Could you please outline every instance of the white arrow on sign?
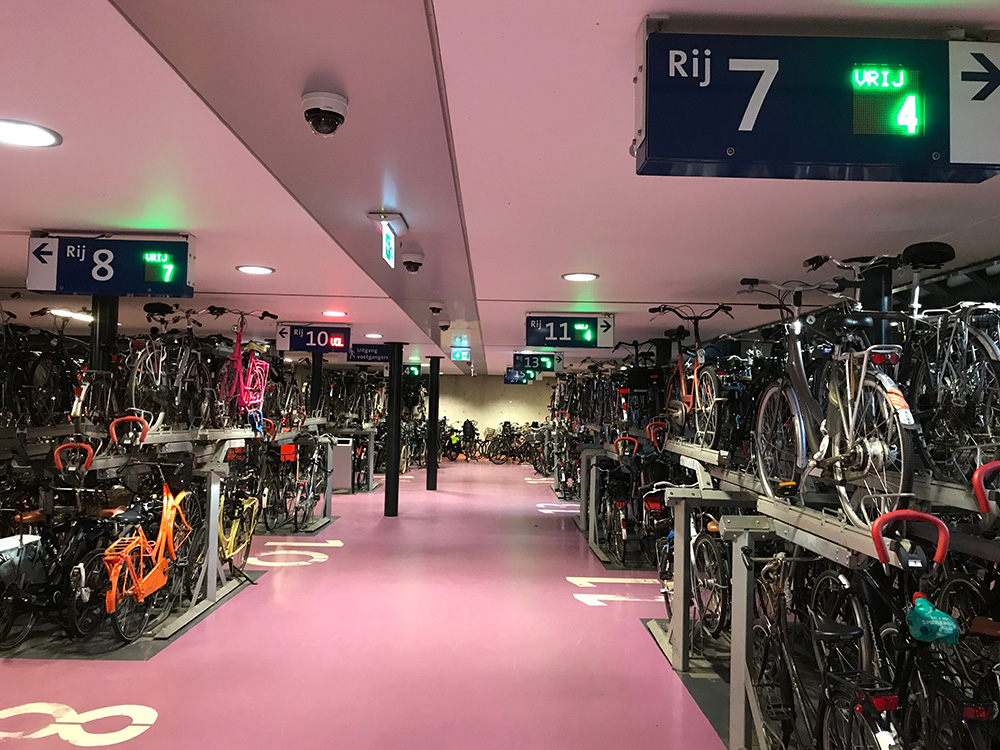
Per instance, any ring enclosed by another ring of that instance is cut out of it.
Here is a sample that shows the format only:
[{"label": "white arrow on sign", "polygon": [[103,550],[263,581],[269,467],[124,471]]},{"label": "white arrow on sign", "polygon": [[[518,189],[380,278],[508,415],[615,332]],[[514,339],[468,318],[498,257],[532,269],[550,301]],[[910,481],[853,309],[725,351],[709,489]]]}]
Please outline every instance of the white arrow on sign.
[{"label": "white arrow on sign", "polygon": [[656,585],[661,585],[660,579],[642,578],[621,578],[599,577],[595,578],[583,577],[566,577],[567,581],[579,587],[596,587],[596,584],[601,583],[643,584]]},{"label": "white arrow on sign", "polygon": [[1000,129],[996,126],[1000,119],[1000,60],[1000,44],[976,42],[949,42],[949,84],[950,162],[968,164],[1000,164]]},{"label": "white arrow on sign", "polygon": [[574,598],[583,603],[589,606],[608,606],[605,602],[612,601],[651,602],[663,602],[662,598],[646,598],[632,597],[610,594],[574,594]]}]

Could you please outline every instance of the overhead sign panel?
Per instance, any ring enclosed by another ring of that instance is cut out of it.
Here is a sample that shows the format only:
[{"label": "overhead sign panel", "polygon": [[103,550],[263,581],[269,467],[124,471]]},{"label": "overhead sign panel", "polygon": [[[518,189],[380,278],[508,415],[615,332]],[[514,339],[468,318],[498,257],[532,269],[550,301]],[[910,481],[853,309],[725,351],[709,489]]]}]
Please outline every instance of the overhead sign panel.
[{"label": "overhead sign panel", "polygon": [[655,31],[647,35],[639,95],[644,116],[638,126],[636,153],[638,174],[862,180],[980,182],[1000,172],[1000,128],[996,127],[1000,104],[1000,44],[908,39],[842,38],[663,33]]},{"label": "overhead sign panel", "polygon": [[298,351],[347,352],[351,349],[349,327],[302,323],[279,323],[277,327],[277,348],[282,351]]},{"label": "overhead sign panel", "polygon": [[471,348],[453,346],[451,349],[451,360],[454,361],[471,362]]},{"label": "overhead sign panel", "polygon": [[506,368],[504,379],[504,384],[511,384],[526,385],[532,381],[528,376],[525,370],[520,370],[513,368]]},{"label": "overhead sign panel", "polygon": [[92,295],[193,297],[193,253],[189,242],[184,239],[119,239],[63,236],[29,238],[27,288],[33,291]]},{"label": "overhead sign panel", "polygon": [[554,352],[548,353],[541,353],[526,354],[518,353],[513,355],[513,368],[541,372],[559,371],[563,358],[563,354]]},{"label": "overhead sign panel", "polygon": [[609,348],[614,345],[614,317],[610,315],[584,314],[560,314],[543,313],[528,315],[526,319],[526,346],[535,347]]}]

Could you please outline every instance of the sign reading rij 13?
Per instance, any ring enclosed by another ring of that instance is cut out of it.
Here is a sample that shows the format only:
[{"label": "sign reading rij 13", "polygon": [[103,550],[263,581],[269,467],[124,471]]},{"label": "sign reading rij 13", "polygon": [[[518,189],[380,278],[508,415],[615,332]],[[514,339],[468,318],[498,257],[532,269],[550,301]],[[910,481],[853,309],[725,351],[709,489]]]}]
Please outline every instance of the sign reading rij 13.
[{"label": "sign reading rij 13", "polygon": [[649,20],[637,95],[644,113],[637,124],[636,151],[638,174],[826,179],[980,182],[1000,172],[1000,44],[937,40],[764,36],[664,33]]}]

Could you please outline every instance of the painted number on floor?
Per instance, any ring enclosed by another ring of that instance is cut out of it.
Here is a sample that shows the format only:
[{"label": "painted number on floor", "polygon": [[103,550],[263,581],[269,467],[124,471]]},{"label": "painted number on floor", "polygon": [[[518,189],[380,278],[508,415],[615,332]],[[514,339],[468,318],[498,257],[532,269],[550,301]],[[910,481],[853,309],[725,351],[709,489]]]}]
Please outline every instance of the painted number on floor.
[{"label": "painted number on floor", "polygon": [[327,549],[342,547],[344,542],[337,540],[326,540],[319,542],[279,541],[273,542],[267,542],[265,546],[281,547],[283,549],[269,550],[249,558],[248,563],[260,567],[292,567],[308,565],[324,562],[329,559],[328,555],[313,548]]},{"label": "painted number on floor", "polygon": [[[0,741],[11,739],[23,740],[38,739],[55,736],[72,745],[80,747],[102,747],[119,744],[135,738],[147,731],[159,716],[153,708],[140,705],[118,705],[95,709],[81,713],[66,704],[37,702],[0,710],[0,721],[24,715],[39,714],[49,716],[52,720],[48,725],[31,732],[17,731],[0,731]],[[129,725],[111,732],[89,732],[86,725],[99,720],[123,717],[129,720]]]},{"label": "painted number on floor", "polygon": [[[565,577],[568,582],[580,588],[596,588],[598,584],[633,584],[662,586],[661,580],[653,578],[587,577]],[[589,606],[607,606],[607,602],[663,602],[660,596],[653,598],[649,597],[629,596],[617,594],[587,593],[585,594],[574,594],[575,599]]]}]

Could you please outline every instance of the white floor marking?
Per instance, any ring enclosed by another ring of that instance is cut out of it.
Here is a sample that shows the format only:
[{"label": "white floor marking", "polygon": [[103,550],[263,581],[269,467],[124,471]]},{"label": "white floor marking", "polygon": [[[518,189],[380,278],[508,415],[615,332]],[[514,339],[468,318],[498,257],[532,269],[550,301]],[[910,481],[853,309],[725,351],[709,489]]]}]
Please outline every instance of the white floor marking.
[{"label": "white floor marking", "polygon": [[663,585],[659,579],[645,578],[627,578],[595,577],[566,577],[567,581],[579,587],[594,587],[599,583],[643,584],[656,585]]},{"label": "white floor marking", "polygon": [[[322,552],[302,548],[337,548],[345,546],[341,540],[324,540],[311,542],[301,541],[276,541],[266,542],[265,546],[289,547],[298,549],[281,549],[266,551],[248,559],[249,564],[261,567],[291,567],[308,565],[327,561],[330,557]],[[281,560],[275,561],[262,559],[280,556],[284,557],[295,556],[308,559]]]},{"label": "white floor marking", "polygon": [[[48,725],[30,733],[0,731],[0,739],[38,739],[55,736],[72,745],[80,747],[101,747],[118,744],[136,738],[147,730],[159,718],[155,709],[140,705],[118,705],[95,709],[81,713],[66,704],[37,702],[0,710],[0,720],[26,714],[40,714],[52,716],[53,721]],[[112,732],[98,733],[88,732],[84,725],[97,720],[121,716],[127,717],[131,722],[128,726]]]},{"label": "white floor marking", "polygon": [[535,506],[541,513],[548,514],[578,514],[580,510],[579,504],[565,503],[540,503]]},{"label": "white floor marking", "polygon": [[574,594],[574,598],[589,606],[607,606],[605,602],[610,601],[649,602],[658,602],[662,603],[662,598],[646,598],[632,597],[610,594]]}]

